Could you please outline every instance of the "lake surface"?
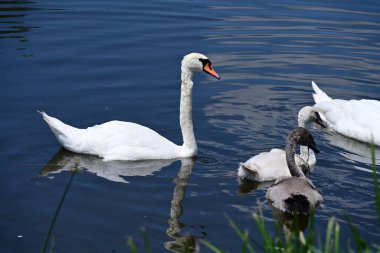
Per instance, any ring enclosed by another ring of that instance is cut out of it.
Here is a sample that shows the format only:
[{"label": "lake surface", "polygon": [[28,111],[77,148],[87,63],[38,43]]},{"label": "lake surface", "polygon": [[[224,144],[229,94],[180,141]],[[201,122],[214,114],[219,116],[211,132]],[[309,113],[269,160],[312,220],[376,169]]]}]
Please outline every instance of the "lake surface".
[{"label": "lake surface", "polygon": [[[1,117],[0,132],[0,202],[0,252],[40,252],[55,214],[57,215],[51,235],[54,240],[54,252],[129,252],[127,241],[130,236],[141,249],[144,241],[141,227],[145,228],[154,252],[175,252],[178,244],[188,236],[206,239],[230,252],[239,252],[241,241],[228,224],[228,218],[257,238],[259,233],[252,219],[252,211],[262,210],[269,227],[275,219],[265,199],[266,186],[240,185],[236,175],[238,164],[259,153],[275,147],[282,148],[288,132],[296,126],[298,109],[313,104],[311,83],[312,79],[332,97],[346,99],[380,99],[380,6],[377,1],[276,1],[109,1],[0,1],[0,113]],[[42,110],[76,127],[85,127],[115,119],[139,123],[150,127],[180,145],[182,140],[178,119],[180,88],[180,60],[188,52],[201,52],[208,56],[221,77],[220,81],[200,73],[194,77],[193,118],[199,153],[197,160],[157,161],[136,163],[114,162],[106,163],[96,157],[77,155],[63,151],[37,110]],[[377,219],[368,146],[309,124],[321,153],[317,157],[317,166],[310,176],[324,197],[324,207],[317,210],[315,216],[316,229],[324,236],[329,218],[335,216],[341,226],[341,239],[344,245],[351,235],[346,216],[359,227],[360,234],[370,243],[380,242],[379,226]],[[75,174],[71,168],[79,168]]]}]

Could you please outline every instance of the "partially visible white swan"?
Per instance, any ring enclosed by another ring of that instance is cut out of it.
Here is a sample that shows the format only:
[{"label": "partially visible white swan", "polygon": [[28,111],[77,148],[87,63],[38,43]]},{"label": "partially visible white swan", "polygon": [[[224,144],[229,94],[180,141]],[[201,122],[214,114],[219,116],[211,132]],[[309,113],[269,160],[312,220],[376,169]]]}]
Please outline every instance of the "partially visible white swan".
[{"label": "partially visible white swan", "polygon": [[192,116],[192,91],[193,85],[192,78],[194,72],[203,71],[219,79],[221,79],[212,67],[210,61],[205,55],[197,53],[190,53],[183,58],[181,68],[181,78],[180,123],[183,139],[183,145],[179,146],[170,141],[153,130],[141,125],[135,123],[118,121],[112,121],[84,129],[79,129],[65,124],[59,120],[49,116],[45,113],[41,112],[43,118],[47,123],[61,145],[72,152],[88,154],[100,156],[106,160],[136,160],[159,159],[169,159],[191,157],[197,155],[197,147],[193,129]]},{"label": "partially visible white swan", "polygon": [[364,99],[360,100],[351,100],[333,99],[330,97],[317,86],[316,83],[312,82],[312,86],[314,91],[313,97],[315,101],[314,110],[319,113],[320,116],[323,121],[328,127],[333,129],[337,132],[351,138],[369,143],[373,142],[376,145],[380,146],[380,131],[378,131],[380,124],[380,101]]},{"label": "partially visible white swan", "polygon": [[311,143],[311,147],[315,146],[314,140],[310,132],[304,128],[295,128],[288,136],[286,147],[287,152],[286,157],[287,165],[291,175],[291,177],[284,177],[276,180],[267,190],[266,197],[273,207],[283,212],[287,212],[293,214],[308,214],[310,209],[319,206],[322,202],[323,198],[314,185],[311,180],[307,179],[300,169],[297,165],[294,157],[295,149],[298,143],[302,143],[305,145]]},{"label": "partially visible white swan", "polygon": [[[287,164],[286,157],[290,155],[293,156],[297,167],[303,171],[308,172],[312,166],[314,166],[316,161],[314,153],[310,150],[314,150],[317,154],[319,152],[311,136],[312,141],[308,141],[305,137],[310,134],[305,128],[301,127],[299,129],[305,129],[297,132],[298,139],[287,139],[285,150],[277,149],[273,149],[268,152],[263,152],[251,158],[245,162],[240,164],[238,171],[238,175],[240,179],[245,179],[262,182],[275,180],[282,177],[290,177],[291,175]],[[291,150],[290,147],[296,144],[301,146],[301,155],[295,154],[295,150]]]}]

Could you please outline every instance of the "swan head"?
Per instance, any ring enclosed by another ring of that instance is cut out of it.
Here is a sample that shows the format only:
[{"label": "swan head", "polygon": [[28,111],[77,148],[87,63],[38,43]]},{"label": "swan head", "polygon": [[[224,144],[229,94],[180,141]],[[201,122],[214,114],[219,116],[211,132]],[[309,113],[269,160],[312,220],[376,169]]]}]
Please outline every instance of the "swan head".
[{"label": "swan head", "polygon": [[192,53],[185,55],[182,61],[182,67],[186,68],[193,72],[202,72],[202,71],[220,80],[220,76],[218,74],[212,67],[211,61],[208,58],[208,57],[202,54],[198,53]]},{"label": "swan head", "polygon": [[299,145],[306,146],[311,149],[316,153],[319,153],[319,151],[312,135],[306,128],[302,127],[298,127],[291,131],[288,137],[288,141],[294,142]]},{"label": "swan head", "polygon": [[324,128],[328,127],[326,125],[326,124],[314,106],[306,106],[302,108],[301,108],[298,114],[298,126],[301,127],[305,127],[306,123],[307,122],[311,120],[315,121],[318,124]]}]

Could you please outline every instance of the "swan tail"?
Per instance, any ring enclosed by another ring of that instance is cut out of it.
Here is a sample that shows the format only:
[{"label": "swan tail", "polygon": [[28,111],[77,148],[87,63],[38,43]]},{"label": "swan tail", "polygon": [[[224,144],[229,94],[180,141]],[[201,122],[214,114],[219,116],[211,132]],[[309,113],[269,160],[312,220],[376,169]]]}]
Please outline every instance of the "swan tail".
[{"label": "swan tail", "polygon": [[312,81],[312,87],[315,93],[312,94],[315,102],[316,104],[322,102],[326,101],[330,101],[333,99],[330,97],[324,92],[320,89],[314,81]]},{"label": "swan tail", "polygon": [[288,198],[284,200],[285,207],[284,207],[286,211],[291,213],[294,214],[304,214],[304,215],[308,214],[310,207],[310,203],[307,197],[301,194],[290,194],[292,195]]},{"label": "swan tail", "polygon": [[239,177],[244,178],[246,178],[252,180],[257,180],[257,178],[258,174],[256,170],[255,170],[249,166],[243,163],[240,163],[239,169],[238,172]]},{"label": "swan tail", "polygon": [[257,174],[257,172],[249,166],[243,163],[238,164],[246,171],[249,173],[253,174]]},{"label": "swan tail", "polygon": [[78,129],[68,125],[57,119],[48,115],[43,111],[38,111],[41,115],[52,131],[61,145],[69,150],[73,151],[73,148],[70,147],[72,143],[72,140],[76,138],[74,137],[73,139],[73,134],[77,133],[80,129]]}]

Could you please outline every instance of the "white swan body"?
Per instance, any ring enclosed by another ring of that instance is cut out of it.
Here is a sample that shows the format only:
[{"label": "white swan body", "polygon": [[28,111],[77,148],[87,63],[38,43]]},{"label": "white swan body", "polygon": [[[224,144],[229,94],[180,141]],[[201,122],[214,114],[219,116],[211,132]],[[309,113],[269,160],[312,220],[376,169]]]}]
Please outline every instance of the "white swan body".
[{"label": "white swan body", "polygon": [[[288,151],[274,148],[268,152],[263,152],[251,158],[245,162],[240,164],[238,170],[238,174],[239,178],[244,179],[261,182],[268,181],[272,181],[284,177],[290,177],[291,175],[287,164],[286,157],[286,152],[290,152]],[[296,165],[299,169],[305,173],[309,171],[315,166],[316,160],[314,153],[311,149],[318,151],[314,145],[310,144],[310,149],[306,146],[301,146],[300,154],[293,154]]]},{"label": "white swan body", "polygon": [[327,125],[329,127],[333,129],[337,132],[351,138],[369,143],[373,142],[376,145],[380,146],[380,133],[378,129],[380,126],[380,101],[363,99],[361,100],[349,100],[333,99],[325,93],[313,82],[311,83],[315,93],[313,95],[315,102],[314,109],[320,114],[321,118]]},{"label": "white swan body", "polygon": [[73,152],[96,155],[102,157],[106,160],[131,160],[154,159],[158,157],[161,159],[170,159],[178,157],[189,157],[195,155],[196,150],[183,146],[179,146],[171,142],[153,130],[135,123],[118,121],[112,121],[90,127],[86,129],[78,129],[65,124],[57,119],[49,116],[42,111],[43,118],[48,124],[59,142],[65,148]]},{"label": "white swan body", "polygon": [[191,157],[197,155],[197,147],[194,134],[192,120],[192,92],[193,84],[192,80],[193,72],[198,71],[203,71],[219,79],[219,75],[211,68],[211,63],[206,56],[198,53],[192,53],[185,56],[182,61],[181,72],[181,79],[180,122],[183,139],[183,145],[176,145],[153,130],[141,125],[135,123],[118,121],[112,121],[84,129],[79,129],[68,125],[55,118],[49,116],[45,113],[41,112],[43,118],[47,123],[61,145],[72,152],[88,154],[100,156],[106,160],[128,160],[169,159]]},{"label": "white swan body", "polygon": [[[268,181],[272,181],[284,177],[291,177],[286,161],[285,151],[281,149],[274,148],[267,152],[263,152],[249,159],[245,162],[240,164],[238,171],[238,176],[249,180],[261,182]],[[295,154],[295,160],[297,165],[301,170],[305,172],[309,171],[311,167],[315,166],[315,157],[313,152],[313,159],[307,159],[307,154]]]}]

